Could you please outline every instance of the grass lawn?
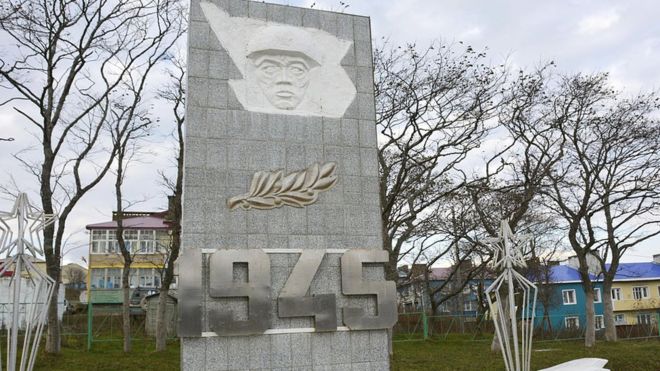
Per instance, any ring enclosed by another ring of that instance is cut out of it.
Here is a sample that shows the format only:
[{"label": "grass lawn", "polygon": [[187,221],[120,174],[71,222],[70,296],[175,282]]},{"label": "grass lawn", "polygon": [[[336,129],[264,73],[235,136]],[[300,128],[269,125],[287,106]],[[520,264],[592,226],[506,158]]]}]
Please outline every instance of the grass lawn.
[{"label": "grass lawn", "polygon": [[140,339],[133,342],[133,351],[127,354],[122,351],[122,342],[118,341],[94,343],[92,351],[88,352],[85,347],[63,347],[61,355],[48,355],[43,352],[43,345],[40,349],[40,353],[34,370],[45,371],[72,371],[76,370],[105,371],[147,371],[154,370],[161,371],[176,370],[180,369],[179,359],[180,349],[178,340],[168,343],[167,351],[155,353],[155,341],[151,339],[144,340]]},{"label": "grass lawn", "polygon": [[[124,354],[121,349],[121,342],[95,343],[92,351],[88,352],[80,347],[64,347],[61,355],[55,356],[40,353],[35,370],[64,371],[84,370],[101,371],[155,370],[160,371],[179,370],[179,343],[175,341],[169,344],[166,352],[155,354],[153,339],[135,341],[133,353]],[[395,342],[392,369],[397,371],[434,370],[504,370],[503,362],[500,355],[489,352],[490,341],[475,341],[451,337],[446,340],[435,339],[426,341]],[[534,342],[534,352],[532,356],[532,369],[536,370],[576,358],[589,357],[607,358],[609,362],[607,367],[614,371],[660,370],[660,339],[628,340],[613,343],[600,342],[592,349],[585,349],[581,341]]]},{"label": "grass lawn", "polygon": [[[505,370],[501,354],[490,352],[490,341],[475,341],[456,339],[439,340],[395,342],[392,369],[397,371],[432,370]],[[607,368],[616,371],[625,371],[644,370],[655,371],[660,370],[660,340],[656,338],[647,340],[625,340],[614,343],[598,342],[594,348],[590,349],[585,348],[582,341],[554,341],[533,343],[532,370],[548,367],[577,358],[592,357],[609,359]]]}]

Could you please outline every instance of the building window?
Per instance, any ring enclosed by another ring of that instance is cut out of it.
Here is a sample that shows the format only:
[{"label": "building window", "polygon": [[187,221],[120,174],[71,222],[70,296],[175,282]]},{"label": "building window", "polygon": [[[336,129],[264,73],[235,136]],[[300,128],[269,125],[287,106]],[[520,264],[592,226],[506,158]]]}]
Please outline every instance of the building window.
[{"label": "building window", "polygon": [[[562,290],[563,304],[565,305],[569,305],[576,304],[576,294],[574,289],[569,289],[571,290]],[[569,317],[567,318],[571,318],[573,317]]]},{"label": "building window", "polygon": [[[130,252],[135,253],[138,247],[138,240],[139,242],[138,234],[138,230],[135,230],[127,229],[123,231],[124,240],[126,249]],[[120,251],[119,249],[116,250]]]},{"label": "building window", "polygon": [[107,230],[91,230],[91,240],[92,248],[91,246],[92,253],[102,253],[106,250],[107,242]]},{"label": "building window", "polygon": [[614,319],[616,325],[625,325],[626,323],[625,318],[623,314],[615,314]]},{"label": "building window", "polygon": [[595,318],[595,329],[598,330],[602,329],[605,327],[604,324],[604,320],[603,315],[596,315]]},{"label": "building window", "polygon": [[157,230],[156,233],[156,244],[155,249],[157,253],[164,253],[168,251],[170,247],[171,241],[171,236],[169,231],[161,230]]},{"label": "building window", "polygon": [[621,289],[619,288],[615,288],[611,289],[611,296],[613,301],[617,301],[621,300]]},{"label": "building window", "polygon": [[91,276],[90,280],[91,288],[105,288],[105,270],[106,269],[103,268],[99,269],[91,269]]},{"label": "building window", "polygon": [[[122,269],[118,268],[93,268],[91,271],[91,289],[106,289],[121,288]],[[138,268],[136,269],[131,269],[129,276],[129,284],[131,288],[141,287],[158,288],[161,286],[160,270],[152,268]]]},{"label": "building window", "polygon": [[[124,232],[124,239],[128,250],[135,254],[152,254],[164,251],[169,244],[169,236],[168,231],[145,230],[127,229]],[[119,246],[116,237],[116,230],[91,230],[91,254],[115,254],[120,252]]]},{"label": "building window", "polygon": [[141,230],[140,233],[140,247],[138,253],[149,254],[154,252],[154,244],[155,246],[154,235],[155,231],[151,230]]},{"label": "building window", "polygon": [[644,286],[640,287],[633,287],[633,299],[635,300],[639,300],[648,298],[648,288],[647,286]]},{"label": "building window", "polygon": [[117,239],[116,236],[116,231],[112,230],[108,232],[108,238],[107,247],[105,253],[112,254],[119,252]]},{"label": "building window", "polygon": [[602,301],[601,293],[601,289],[599,288],[595,288],[594,291],[594,303],[601,303]]},{"label": "building window", "polygon": [[149,268],[138,268],[136,269],[131,269],[130,276],[130,286],[133,288],[139,287],[160,288],[160,273],[157,269]]},{"label": "building window", "polygon": [[464,311],[468,312],[471,311],[475,311],[476,309],[476,302],[474,301],[465,301],[464,304]]},{"label": "building window", "polygon": [[118,268],[108,268],[106,271],[106,288],[121,288],[121,272],[122,270]]},{"label": "building window", "polygon": [[569,329],[575,329],[579,328],[579,317],[575,316],[568,316],[570,317],[565,317],[565,327]]},{"label": "building window", "polygon": [[121,288],[121,269],[115,268],[93,268],[91,271],[91,289],[106,289]]},{"label": "building window", "polygon": [[637,324],[642,325],[650,325],[651,323],[651,314],[647,313],[639,313],[641,314],[637,314]]}]

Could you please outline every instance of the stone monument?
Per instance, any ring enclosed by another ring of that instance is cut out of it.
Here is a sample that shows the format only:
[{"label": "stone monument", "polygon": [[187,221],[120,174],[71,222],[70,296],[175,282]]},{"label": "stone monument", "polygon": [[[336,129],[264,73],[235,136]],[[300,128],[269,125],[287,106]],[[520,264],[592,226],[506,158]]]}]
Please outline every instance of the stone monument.
[{"label": "stone monument", "polygon": [[389,366],[387,330],[396,323],[395,284],[384,280],[384,265],[388,256],[382,248],[370,22],[367,17],[241,0],[192,1],[188,59],[188,89],[182,246],[184,250],[179,262],[179,335],[182,339],[182,370],[332,369],[341,370],[388,370]]}]

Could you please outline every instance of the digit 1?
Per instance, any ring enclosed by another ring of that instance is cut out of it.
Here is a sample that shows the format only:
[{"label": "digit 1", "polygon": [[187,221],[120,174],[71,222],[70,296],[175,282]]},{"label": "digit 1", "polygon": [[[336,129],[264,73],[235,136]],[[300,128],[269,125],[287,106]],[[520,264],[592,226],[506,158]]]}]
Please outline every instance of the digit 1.
[{"label": "digit 1", "polygon": [[[215,308],[208,311],[210,328],[220,335],[244,335],[261,334],[270,327],[270,308],[271,304],[270,297],[270,262],[266,253],[257,249],[249,249],[247,250],[219,250],[212,254],[209,260],[210,273],[209,284],[209,296],[216,298],[248,297],[248,319],[239,321],[233,320],[231,312],[221,312]],[[247,263],[248,269],[248,282],[233,282],[233,269],[234,263]]]},{"label": "digit 1", "polygon": [[200,337],[202,330],[202,252],[198,249],[192,248],[183,251],[181,256],[178,259],[178,265],[180,274],[178,287],[179,291],[178,310],[179,315],[178,322],[178,335],[181,337]]},{"label": "digit 1", "polygon": [[308,296],[306,295],[324,256],[325,251],[321,250],[304,250],[301,255],[279,296],[278,301],[278,313],[280,317],[296,317],[313,316],[315,320],[315,327],[317,331],[334,331],[337,329],[336,306],[336,298],[334,294],[327,294]]},{"label": "digit 1", "polygon": [[397,320],[396,295],[396,287],[393,281],[363,281],[362,276],[363,263],[384,263],[388,261],[388,255],[385,250],[371,249],[352,249],[343,254],[341,261],[342,291],[344,295],[377,295],[377,316],[366,316],[362,308],[347,307],[343,308],[343,323],[353,330],[382,329],[393,327]]}]

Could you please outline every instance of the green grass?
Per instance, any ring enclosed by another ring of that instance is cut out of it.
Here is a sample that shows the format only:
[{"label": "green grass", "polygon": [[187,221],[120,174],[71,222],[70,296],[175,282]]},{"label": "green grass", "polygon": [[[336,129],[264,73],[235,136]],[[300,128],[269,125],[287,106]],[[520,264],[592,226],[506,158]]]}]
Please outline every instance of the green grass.
[{"label": "green grass", "polygon": [[[115,370],[155,370],[160,371],[179,370],[180,349],[177,341],[170,342],[166,351],[161,353],[155,353],[153,339],[139,339],[134,342],[133,353],[123,354],[121,341],[95,343],[92,352],[87,352],[82,344],[70,344],[64,347],[62,354],[56,356],[40,353],[35,370],[63,371],[86,370],[96,371]],[[504,370],[501,355],[490,352],[490,341],[474,341],[466,337],[451,336],[447,339],[433,339],[426,341],[403,341],[394,343],[394,354],[392,369],[397,371],[434,370]],[[534,343],[534,351],[532,357],[532,370],[548,367],[577,358],[590,357],[606,358],[610,361],[607,367],[614,371],[660,370],[660,340],[656,338],[647,340],[626,340],[615,343],[599,342],[593,349],[586,349],[581,341],[555,341]]]},{"label": "green grass", "polygon": [[[474,341],[450,338],[446,340],[439,340],[395,342],[392,369],[397,371],[434,370],[505,370],[501,354],[490,352],[490,341]],[[660,340],[656,339],[645,340],[625,340],[614,343],[598,342],[596,346],[590,349],[585,348],[582,341],[561,341],[539,342],[534,343],[534,350],[532,356],[532,369],[536,370],[578,358],[592,357],[609,359],[607,367],[613,371],[622,371],[660,370]]]},{"label": "green grass", "polygon": [[42,347],[34,370],[63,371],[85,370],[96,371],[137,371],[156,370],[160,371],[179,370],[180,349],[178,341],[171,341],[164,352],[155,352],[155,341],[151,339],[139,339],[133,342],[133,351],[127,354],[122,351],[122,341],[94,342],[92,351],[88,352],[85,347],[63,347],[61,355],[49,355],[44,353]]}]

